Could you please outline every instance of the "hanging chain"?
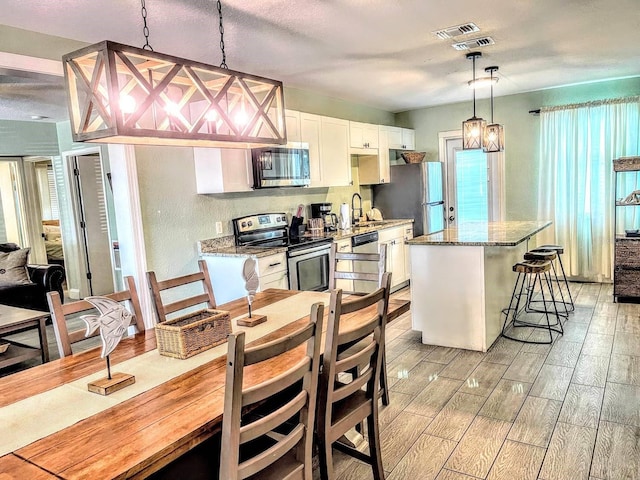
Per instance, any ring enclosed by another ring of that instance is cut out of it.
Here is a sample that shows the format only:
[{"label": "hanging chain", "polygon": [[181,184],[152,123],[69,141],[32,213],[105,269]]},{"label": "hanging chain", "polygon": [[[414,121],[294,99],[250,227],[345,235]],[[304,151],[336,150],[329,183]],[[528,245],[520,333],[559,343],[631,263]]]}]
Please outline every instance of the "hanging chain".
[{"label": "hanging chain", "polygon": [[143,20],[143,34],[145,38],[146,42],[142,48],[146,50],[154,51],[149,42],[149,29],[147,25],[147,12],[145,2],[145,0],[141,0],[141,12]]},{"label": "hanging chain", "polygon": [[226,58],[224,38],[224,32],[222,12],[222,8],[221,1],[217,0],[217,7],[219,15],[219,20],[220,42],[220,46],[222,54],[222,61],[219,68],[229,69],[226,63]]}]

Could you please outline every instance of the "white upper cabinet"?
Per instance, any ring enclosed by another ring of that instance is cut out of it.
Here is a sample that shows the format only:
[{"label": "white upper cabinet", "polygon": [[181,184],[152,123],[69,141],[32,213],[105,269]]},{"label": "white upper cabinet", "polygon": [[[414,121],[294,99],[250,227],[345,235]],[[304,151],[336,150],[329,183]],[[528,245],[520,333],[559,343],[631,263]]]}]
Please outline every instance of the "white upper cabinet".
[{"label": "white upper cabinet", "polygon": [[321,117],[321,146],[320,151],[322,183],[323,186],[346,186],[352,184],[351,171],[351,162],[349,150],[349,122],[345,120],[328,117]]},{"label": "white upper cabinet", "polygon": [[320,133],[321,117],[318,115],[300,112],[300,141],[309,145],[309,154],[311,187],[323,186],[320,151]]},{"label": "white upper cabinet", "polygon": [[301,142],[301,125],[300,112],[296,111],[289,110],[285,110],[285,121],[287,137],[287,142]]},{"label": "white upper cabinet", "polygon": [[379,147],[379,126],[377,125],[357,122],[349,122],[350,147],[355,150],[353,153],[358,153],[363,150],[377,150]]},{"label": "white upper cabinet", "polygon": [[387,134],[389,149],[402,150],[411,150],[415,149],[415,131],[411,129],[396,127],[385,127],[388,132]]},{"label": "white upper cabinet", "polygon": [[300,112],[300,131],[301,141],[309,145],[310,172],[311,178],[311,187],[345,186],[351,184],[351,166],[349,150],[349,122],[345,120]]},{"label": "white upper cabinet", "polygon": [[251,163],[251,151],[246,149],[235,149],[203,148],[198,147],[193,148],[197,193],[203,194],[237,192],[253,191],[253,175]]},{"label": "white upper cabinet", "polygon": [[379,150],[377,155],[358,155],[358,162],[359,184],[364,185],[389,183],[390,179],[389,147],[388,138],[389,129],[396,127],[379,126]]}]

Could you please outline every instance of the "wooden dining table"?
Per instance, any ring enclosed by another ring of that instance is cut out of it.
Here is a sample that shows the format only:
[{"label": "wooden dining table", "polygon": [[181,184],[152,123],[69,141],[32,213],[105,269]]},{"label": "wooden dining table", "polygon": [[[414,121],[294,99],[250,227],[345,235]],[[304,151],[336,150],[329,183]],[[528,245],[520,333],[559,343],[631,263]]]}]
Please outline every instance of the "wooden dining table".
[{"label": "wooden dining table", "polygon": [[[20,479],[110,479],[145,478],[219,432],[221,428],[224,402],[226,355],[216,358],[107,408],[0,456],[0,476],[1,480]],[[0,412],[58,390],[104,370],[104,360],[100,358],[100,348],[95,348],[20,372],[0,379]],[[110,357],[114,370],[122,363],[154,351],[156,347],[155,331],[151,329],[122,340]],[[254,311],[267,308],[275,309],[289,299],[304,307],[303,301],[308,303],[307,313],[320,294],[286,290],[269,289],[257,294],[253,304]],[[245,386],[255,384],[279,374],[305,353],[301,347],[273,360],[246,368]],[[269,341],[296,330],[309,319],[306,313],[253,341],[254,345]],[[391,299],[389,305],[388,324],[410,310],[409,300]],[[246,299],[240,299],[217,307],[229,311],[232,320],[247,313]],[[347,331],[358,326],[369,312],[364,311],[341,318],[341,331]],[[36,408],[47,409],[47,403],[36,403]],[[0,447],[8,432],[0,432]],[[53,418],[61,412],[45,412]],[[328,304],[329,294],[325,294],[324,303]],[[325,307],[325,331],[328,310]],[[275,320],[272,312],[268,322]]]}]

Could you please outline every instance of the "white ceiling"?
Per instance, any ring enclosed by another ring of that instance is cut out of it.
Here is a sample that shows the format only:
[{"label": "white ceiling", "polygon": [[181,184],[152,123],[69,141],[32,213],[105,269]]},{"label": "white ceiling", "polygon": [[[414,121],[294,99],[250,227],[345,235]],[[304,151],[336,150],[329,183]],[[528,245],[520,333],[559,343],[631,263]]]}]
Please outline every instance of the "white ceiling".
[{"label": "white ceiling", "polygon": [[[227,62],[230,68],[282,80],[286,86],[310,90],[395,112],[422,107],[469,100],[472,94],[466,84],[471,77],[471,62],[450,46],[453,41],[438,40],[431,31],[466,22],[475,22],[482,31],[459,40],[484,35],[492,36],[497,44],[479,49],[483,54],[477,65],[478,74],[484,74],[485,66],[498,65],[500,81],[495,88],[495,95],[499,96],[564,85],[640,75],[640,15],[637,0],[495,0],[491,1],[433,0],[223,0]],[[140,47],[144,44],[139,0],[3,0],[2,24],[91,43],[107,39]],[[221,62],[216,4],[215,0],[146,0],[151,45],[156,51],[216,65]],[[0,82],[0,119],[3,115],[7,88]],[[487,91],[479,93],[479,98],[489,96]],[[31,93],[39,100],[36,87]]]}]

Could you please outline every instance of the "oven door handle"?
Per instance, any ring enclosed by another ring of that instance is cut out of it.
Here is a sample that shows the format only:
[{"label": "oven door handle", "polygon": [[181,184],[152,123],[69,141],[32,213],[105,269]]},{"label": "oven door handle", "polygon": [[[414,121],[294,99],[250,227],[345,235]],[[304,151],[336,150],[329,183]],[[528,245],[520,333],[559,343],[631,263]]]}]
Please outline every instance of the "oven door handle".
[{"label": "oven door handle", "polygon": [[289,254],[289,258],[292,258],[309,254],[316,252],[319,252],[325,250],[329,251],[331,247],[330,244],[326,244],[328,245],[317,246],[319,247],[306,248],[298,250],[288,252]]}]

